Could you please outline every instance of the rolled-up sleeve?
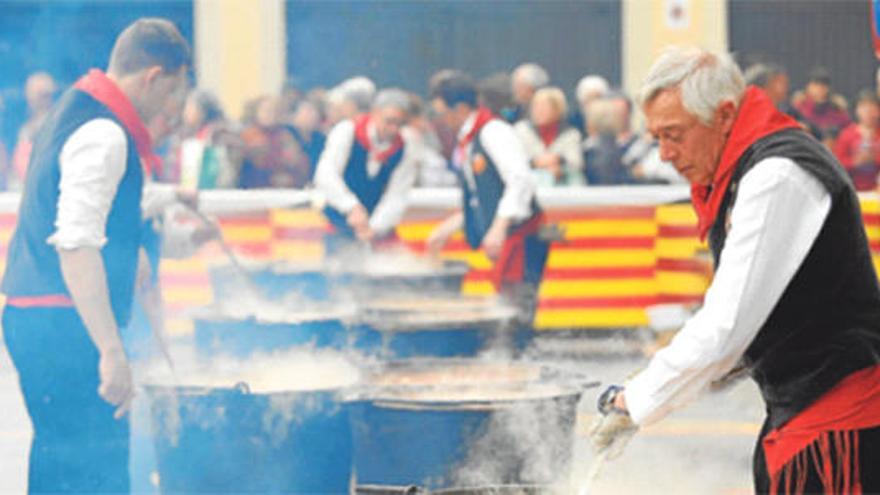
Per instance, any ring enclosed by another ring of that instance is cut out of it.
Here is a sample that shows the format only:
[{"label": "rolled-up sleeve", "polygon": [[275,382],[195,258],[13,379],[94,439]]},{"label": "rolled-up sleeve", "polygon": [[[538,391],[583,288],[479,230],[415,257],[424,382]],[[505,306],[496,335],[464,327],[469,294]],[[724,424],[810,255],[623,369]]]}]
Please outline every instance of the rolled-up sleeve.
[{"label": "rolled-up sleeve", "polygon": [[355,137],[354,121],[346,120],[339,123],[330,131],[323,151],[317,165],[314,182],[317,188],[324,196],[328,204],[343,213],[347,213],[360,204],[357,198],[347,186],[343,177],[350,155],[351,150]]},{"label": "rolled-up sleeve", "polygon": [[527,155],[514,129],[508,124],[494,119],[486,125],[482,133],[481,143],[495,164],[505,185],[505,189],[498,206],[496,216],[514,221],[526,220],[532,214],[530,205],[536,189],[535,180],[531,173]]},{"label": "rolled-up sleeve", "polygon": [[657,353],[648,366],[626,386],[625,399],[632,418],[638,424],[651,424],[694,398],[710,384],[732,370],[761,328],[809,252],[823,225],[831,207],[831,197],[818,181],[788,158],[769,158],[760,162],[742,179],[736,203],[731,212],[730,231],[721,254],[719,266],[702,308],[685,325],[668,346]]},{"label": "rolled-up sleeve", "polygon": [[55,231],[46,241],[59,249],[74,249],[82,247],[102,248],[106,242],[106,221],[120,181],[125,171],[128,153],[126,136],[120,125],[109,119],[95,119],[84,124],[74,131],[62,147],[59,158],[60,168],[59,193]]}]

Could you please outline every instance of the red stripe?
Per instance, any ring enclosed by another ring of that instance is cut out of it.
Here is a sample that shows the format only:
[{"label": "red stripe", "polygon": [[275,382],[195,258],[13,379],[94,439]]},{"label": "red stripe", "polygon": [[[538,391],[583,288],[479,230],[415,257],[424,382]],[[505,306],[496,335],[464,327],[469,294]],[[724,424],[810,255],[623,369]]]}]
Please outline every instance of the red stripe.
[{"label": "red stripe", "polygon": [[880,251],[880,240],[871,240],[869,244],[870,244],[870,249],[875,252],[876,252]]},{"label": "red stripe", "polygon": [[880,223],[880,213],[863,213],[862,215],[864,223],[868,224],[869,223],[873,224]]},{"label": "red stripe", "polygon": [[637,296],[635,297],[601,297],[579,298],[565,298],[543,299],[539,302],[539,309],[591,309],[614,308],[642,308],[656,304],[658,299],[654,296]]},{"label": "red stripe", "polygon": [[245,216],[240,216],[224,217],[219,219],[219,223],[224,227],[237,227],[268,226],[270,221],[268,213],[264,213],[257,216],[253,215]]},{"label": "red stripe", "polygon": [[[655,275],[655,270],[650,267],[610,267],[606,268],[549,268],[545,270],[543,280],[587,280],[630,279],[653,279]],[[487,268],[482,270],[472,270],[468,275],[469,280],[477,281],[488,280],[490,271]]]},{"label": "red stripe", "polygon": [[699,235],[699,231],[696,225],[658,225],[658,237],[663,238],[697,238]]},{"label": "red stripe", "polygon": [[[557,250],[584,249],[653,249],[655,246],[655,241],[653,236],[646,237],[621,237],[585,238],[566,240],[552,243],[552,249]],[[455,239],[448,242],[443,251],[471,251],[470,247],[464,239]],[[406,246],[415,251],[419,252],[424,251],[424,241],[418,240],[405,241]]]},{"label": "red stripe", "polygon": [[703,299],[702,295],[698,296],[671,294],[658,294],[657,299],[657,304],[697,304],[701,303]]},{"label": "red stripe", "polygon": [[711,265],[694,259],[682,259],[660,258],[657,262],[657,270],[661,271],[682,272],[693,272],[704,273],[711,269]]},{"label": "red stripe", "polygon": [[8,228],[10,229],[15,227],[17,219],[17,214],[0,214],[0,229]]},{"label": "red stripe", "polygon": [[10,296],[7,300],[6,304],[12,306],[22,308],[45,307],[74,307],[74,303],[70,297],[63,294],[50,294],[52,295],[29,296]]},{"label": "red stripe", "polygon": [[273,238],[277,240],[280,239],[305,240],[310,240],[319,241],[323,240],[327,233],[331,232],[331,228],[329,225],[326,227],[308,227],[304,228],[300,227],[273,227]]},{"label": "red stripe", "polygon": [[653,220],[655,217],[655,207],[612,207],[608,208],[595,208],[584,210],[556,210],[546,213],[549,222],[588,220],[603,220],[648,219]]}]

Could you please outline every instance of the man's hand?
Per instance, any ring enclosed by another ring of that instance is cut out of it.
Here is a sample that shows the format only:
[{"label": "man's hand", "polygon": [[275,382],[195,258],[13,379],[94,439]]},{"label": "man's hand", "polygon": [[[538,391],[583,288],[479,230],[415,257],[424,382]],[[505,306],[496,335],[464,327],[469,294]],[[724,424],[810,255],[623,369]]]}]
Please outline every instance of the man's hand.
[{"label": "man's hand", "polygon": [[132,373],[126,355],[122,349],[101,352],[99,364],[99,372],[100,384],[98,388],[98,393],[101,398],[112,405],[118,407],[113,417],[118,419],[123,417],[130,409],[133,393]]},{"label": "man's hand", "polygon": [[483,240],[482,245],[487,256],[492,260],[496,260],[500,255],[506,239],[507,238],[508,222],[507,220],[496,218]]},{"label": "man's hand", "polygon": [[195,210],[197,210],[199,206],[199,194],[198,190],[191,189],[187,188],[178,188],[176,191],[176,197],[177,201],[183,204],[189,208]]},{"label": "man's hand", "polygon": [[464,220],[463,214],[459,212],[452,215],[438,225],[430,234],[426,241],[426,248],[430,256],[437,258],[448,241],[451,236],[462,227]]},{"label": "man's hand", "polygon": [[208,241],[221,238],[222,234],[220,226],[214,221],[203,221],[195,229],[191,234],[191,242],[196,246],[200,246]]},{"label": "man's hand", "polygon": [[359,204],[352,208],[349,212],[346,219],[349,226],[356,232],[369,228],[369,216],[366,210],[362,205]]},{"label": "man's hand", "polygon": [[597,453],[605,454],[607,458],[612,459],[620,455],[631,438],[638,431],[638,426],[634,424],[627,411],[622,387],[610,387],[600,396],[599,403],[600,416],[595,419],[590,430],[590,435],[592,444]]},{"label": "man's hand", "polygon": [[368,242],[372,241],[375,236],[374,230],[368,226],[355,230],[356,237],[361,241]]}]

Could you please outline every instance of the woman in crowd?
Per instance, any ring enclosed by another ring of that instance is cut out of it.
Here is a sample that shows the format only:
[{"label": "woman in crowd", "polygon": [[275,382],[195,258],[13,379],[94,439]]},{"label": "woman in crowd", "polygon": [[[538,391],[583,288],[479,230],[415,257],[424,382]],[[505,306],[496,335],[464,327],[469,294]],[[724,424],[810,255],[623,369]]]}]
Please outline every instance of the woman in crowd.
[{"label": "woman in crowd", "polygon": [[234,132],[226,118],[219,102],[213,94],[203,90],[195,90],[188,97],[183,110],[183,138],[174,157],[176,162],[174,181],[192,189],[199,188],[234,187],[237,180],[243,142],[238,135]]},{"label": "woman in crowd", "polygon": [[567,107],[564,94],[559,88],[548,87],[537,90],[531,100],[529,119],[520,121],[515,125],[515,129],[525,149],[538,184],[544,186],[578,184],[583,182],[582,176],[583,160],[581,150],[581,133],[566,123]]},{"label": "woman in crowd", "polygon": [[238,183],[241,188],[261,188],[276,187],[299,188],[304,186],[309,182],[310,170],[309,159],[287,128],[281,125],[281,98],[267,96],[260,99],[256,105],[253,123],[243,131],[242,136],[244,143],[244,157]]}]

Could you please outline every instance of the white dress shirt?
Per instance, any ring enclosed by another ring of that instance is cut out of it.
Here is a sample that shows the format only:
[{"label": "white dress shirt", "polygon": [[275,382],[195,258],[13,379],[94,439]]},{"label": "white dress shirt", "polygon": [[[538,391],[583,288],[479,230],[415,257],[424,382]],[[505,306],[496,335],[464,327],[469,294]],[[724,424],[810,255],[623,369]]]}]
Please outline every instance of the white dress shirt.
[{"label": "white dress shirt", "polygon": [[714,279],[706,294],[704,305],[684,326],[668,346],[657,353],[646,368],[626,385],[625,398],[632,420],[638,424],[650,424],[693,399],[712,382],[722,377],[734,368],[767,319],[807,255],[818,235],[831,208],[831,199],[826,189],[813,177],[788,158],[772,157],[761,161],[741,180],[735,204],[731,211],[729,230]]},{"label": "white dress shirt", "polygon": [[[499,218],[509,219],[513,222],[525,221],[531,214],[531,201],[535,194],[536,185],[526,153],[516,133],[511,125],[499,119],[494,119],[485,124],[478,137],[484,149],[494,163],[505,186],[504,192],[499,202],[496,214]],[[468,158],[464,171],[465,177],[473,189],[474,179],[472,167],[473,139],[463,151]],[[472,130],[476,120],[476,111],[465,122],[458,134],[459,143]],[[459,162],[456,166],[463,166]]]},{"label": "white dress shirt", "polygon": [[82,247],[102,248],[106,243],[106,221],[119,184],[125,172],[127,161],[127,139],[121,126],[112,120],[104,118],[87,121],[73,132],[62,147],[59,158],[60,168],[60,178],[55,231],[46,241],[59,249],[74,249]]},{"label": "white dress shirt", "polygon": [[[333,127],[328,135],[324,150],[321,155],[315,172],[315,185],[322,192],[330,206],[345,214],[361,203],[345,183],[344,174],[355,138],[355,125],[353,120],[345,120]],[[392,174],[382,197],[369,218],[370,228],[377,234],[381,236],[393,230],[403,217],[407,206],[407,195],[417,180],[420,146],[410,144],[408,136],[405,132],[402,136],[404,143],[404,152],[400,162]],[[368,125],[368,136],[378,153],[390,147],[392,143],[378,143],[374,128]],[[383,164],[369,157],[367,164],[367,173],[372,178],[379,173]]]}]

